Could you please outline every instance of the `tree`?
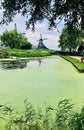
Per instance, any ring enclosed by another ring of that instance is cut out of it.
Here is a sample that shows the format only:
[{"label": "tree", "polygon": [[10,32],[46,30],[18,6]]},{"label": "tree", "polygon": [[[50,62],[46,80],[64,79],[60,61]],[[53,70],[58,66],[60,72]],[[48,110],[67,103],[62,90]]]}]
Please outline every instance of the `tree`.
[{"label": "tree", "polygon": [[72,50],[76,50],[77,47],[80,43],[83,37],[81,30],[77,29],[79,28],[73,28],[75,29],[67,30],[69,29],[65,27],[64,29],[63,27],[62,34],[61,32],[59,43],[60,41],[59,47],[61,47],[61,50],[64,51],[67,49],[68,49],[70,53]]},{"label": "tree", "polygon": [[70,28],[75,27],[80,27],[83,31],[84,29],[84,0],[41,0],[43,1],[39,0],[3,0],[2,4],[3,8],[3,19],[1,23],[9,23],[14,17],[17,13],[21,13],[21,15],[27,18],[26,24],[28,29],[32,24],[32,29],[34,29],[35,25],[36,22],[39,21],[43,21],[41,20],[47,19],[49,23],[49,28],[56,27],[57,27],[57,25],[56,20],[60,20],[58,21],[64,20],[66,25],[70,27]]},{"label": "tree", "polygon": [[27,38],[23,35],[22,34],[17,32],[17,30],[13,29],[15,30],[9,31],[6,30],[0,37],[1,40],[4,46],[5,45],[7,47],[21,49],[31,49],[32,45],[31,46],[30,42],[28,42]]}]

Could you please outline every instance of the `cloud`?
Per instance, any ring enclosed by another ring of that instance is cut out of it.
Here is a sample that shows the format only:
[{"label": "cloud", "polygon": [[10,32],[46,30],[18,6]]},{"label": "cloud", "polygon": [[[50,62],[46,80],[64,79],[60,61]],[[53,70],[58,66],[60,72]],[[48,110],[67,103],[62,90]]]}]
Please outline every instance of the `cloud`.
[{"label": "cloud", "polygon": [[46,34],[45,37],[48,38],[45,42],[44,40],[44,44],[48,47],[52,49],[58,49],[58,46],[59,42],[58,44],[59,36],[57,35],[52,35]]}]

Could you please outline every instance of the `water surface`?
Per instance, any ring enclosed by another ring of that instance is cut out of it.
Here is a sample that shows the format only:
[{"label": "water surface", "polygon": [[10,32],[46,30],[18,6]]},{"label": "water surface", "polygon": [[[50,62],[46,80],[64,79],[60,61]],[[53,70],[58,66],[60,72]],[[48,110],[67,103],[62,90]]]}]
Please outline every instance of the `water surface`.
[{"label": "water surface", "polygon": [[42,107],[46,104],[54,106],[60,100],[65,98],[69,98],[72,99],[73,103],[76,103],[76,106],[79,107],[84,104],[84,74],[78,72],[70,63],[58,56],[50,56],[52,57],[48,57],[41,59],[30,59],[23,61],[24,60],[20,61],[16,60],[17,61],[10,61],[0,62],[0,104],[10,103],[12,106],[19,109],[23,107],[23,101],[27,98],[31,101],[33,105],[37,107],[38,106]]}]

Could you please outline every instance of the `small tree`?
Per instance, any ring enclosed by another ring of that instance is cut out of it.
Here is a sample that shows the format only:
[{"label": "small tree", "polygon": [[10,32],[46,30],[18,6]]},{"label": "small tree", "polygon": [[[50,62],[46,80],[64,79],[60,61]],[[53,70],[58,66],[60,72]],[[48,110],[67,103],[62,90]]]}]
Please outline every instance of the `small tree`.
[{"label": "small tree", "polygon": [[17,32],[17,30],[13,29],[15,30],[9,31],[6,30],[0,37],[1,40],[4,46],[5,45],[7,47],[21,49],[31,49],[32,48],[32,44],[31,46],[30,42],[28,42],[27,38],[23,35],[22,34]]},{"label": "small tree", "polygon": [[80,43],[82,38],[83,38],[81,30],[77,28],[70,29],[69,27],[69,29],[65,27],[64,29],[63,27],[62,34],[61,32],[59,43],[60,41],[59,47],[61,47],[61,50],[64,51],[67,49],[68,49],[70,53],[72,50],[76,50],[77,47]]}]

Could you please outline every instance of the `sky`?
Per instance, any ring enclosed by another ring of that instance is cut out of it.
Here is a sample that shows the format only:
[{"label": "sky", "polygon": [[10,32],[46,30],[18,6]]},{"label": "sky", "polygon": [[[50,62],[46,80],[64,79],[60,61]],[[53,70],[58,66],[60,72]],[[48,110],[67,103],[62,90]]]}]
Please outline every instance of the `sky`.
[{"label": "sky", "polygon": [[[59,33],[56,28],[52,30],[48,30],[48,25],[47,21],[43,20],[45,21],[41,23],[37,23],[36,26],[36,28],[34,32],[33,32],[29,29],[26,30],[25,19],[26,18],[24,18],[19,14],[17,14],[11,23],[7,25],[0,26],[0,35],[6,30],[13,30],[15,26],[15,22],[16,23],[18,32],[25,33],[25,35],[28,39],[28,41],[32,43],[32,45],[36,46],[38,45],[38,41],[36,40],[39,40],[40,36],[41,33],[43,38],[47,38],[48,39],[44,41],[44,45],[50,49],[59,50],[58,46],[59,42],[58,43],[59,39],[59,36],[61,33],[62,28],[64,27],[63,22],[58,25],[58,27]],[[2,18],[2,10],[0,10],[0,22]]]}]

